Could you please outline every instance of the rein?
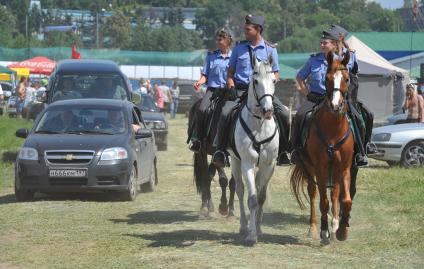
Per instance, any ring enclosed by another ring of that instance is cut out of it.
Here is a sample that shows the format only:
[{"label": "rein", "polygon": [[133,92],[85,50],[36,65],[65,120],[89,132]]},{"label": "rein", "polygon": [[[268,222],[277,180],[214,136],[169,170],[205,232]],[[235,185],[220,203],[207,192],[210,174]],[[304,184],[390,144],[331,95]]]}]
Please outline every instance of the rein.
[{"label": "rein", "polygon": [[242,116],[242,113],[239,114],[239,119],[242,127],[252,142],[252,145],[254,149],[258,154],[257,166],[258,164],[259,166],[260,155],[260,151],[261,145],[262,145],[271,141],[275,137],[277,130],[278,127],[276,125],[273,134],[269,137],[261,141],[257,141],[255,137],[245,121]]}]

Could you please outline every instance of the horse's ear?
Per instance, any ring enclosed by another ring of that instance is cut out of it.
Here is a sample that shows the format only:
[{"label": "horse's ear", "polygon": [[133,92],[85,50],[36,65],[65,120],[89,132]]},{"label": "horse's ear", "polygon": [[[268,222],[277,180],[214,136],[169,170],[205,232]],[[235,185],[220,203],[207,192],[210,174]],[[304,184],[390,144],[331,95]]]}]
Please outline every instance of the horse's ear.
[{"label": "horse's ear", "polygon": [[345,54],[343,59],[341,63],[343,66],[347,67],[348,64],[350,60],[350,53],[348,50],[346,54]]},{"label": "horse's ear", "polygon": [[326,58],[328,65],[328,67],[331,67],[333,62],[333,54],[334,53],[330,52],[328,54],[327,52]]},{"label": "horse's ear", "polygon": [[268,59],[269,64],[272,66],[274,61],[273,57],[272,56],[271,54]]}]

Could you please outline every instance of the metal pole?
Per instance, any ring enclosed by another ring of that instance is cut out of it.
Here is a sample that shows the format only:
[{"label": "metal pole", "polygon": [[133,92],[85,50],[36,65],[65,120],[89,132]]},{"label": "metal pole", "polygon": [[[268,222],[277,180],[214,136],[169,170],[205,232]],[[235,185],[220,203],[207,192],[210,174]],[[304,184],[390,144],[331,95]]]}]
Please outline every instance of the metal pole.
[{"label": "metal pole", "polygon": [[99,47],[99,31],[98,16],[98,11],[96,14],[96,46],[98,50]]}]

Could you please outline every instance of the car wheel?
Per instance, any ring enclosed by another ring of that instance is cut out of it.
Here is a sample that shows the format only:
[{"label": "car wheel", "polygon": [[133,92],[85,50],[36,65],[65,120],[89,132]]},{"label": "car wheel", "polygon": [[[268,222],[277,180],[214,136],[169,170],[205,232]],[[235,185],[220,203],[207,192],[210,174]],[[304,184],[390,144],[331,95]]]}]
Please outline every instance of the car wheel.
[{"label": "car wheel", "polygon": [[402,153],[401,158],[401,162],[402,166],[407,167],[418,167],[424,165],[424,142],[416,141],[410,143],[406,145]]},{"label": "car wheel", "polygon": [[29,201],[33,200],[35,192],[27,190],[22,190],[20,187],[19,179],[15,178],[15,185],[14,187],[16,200],[19,202],[22,202]]},{"label": "car wheel", "polygon": [[153,162],[151,167],[150,178],[148,182],[143,184],[141,188],[147,192],[151,192],[155,191],[156,187],[158,183],[157,174],[156,159],[154,159],[154,162]]},{"label": "car wheel", "polygon": [[126,201],[133,201],[136,199],[138,190],[137,189],[137,174],[135,166],[133,166],[129,177],[127,190],[123,193],[123,199]]}]

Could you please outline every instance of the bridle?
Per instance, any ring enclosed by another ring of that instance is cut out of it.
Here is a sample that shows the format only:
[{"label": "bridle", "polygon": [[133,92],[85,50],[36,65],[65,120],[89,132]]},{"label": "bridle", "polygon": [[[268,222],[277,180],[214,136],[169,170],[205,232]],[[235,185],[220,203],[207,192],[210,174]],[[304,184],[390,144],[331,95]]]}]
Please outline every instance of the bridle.
[{"label": "bridle", "polygon": [[[332,92],[330,96],[328,93],[328,89],[327,91],[326,98],[326,105],[327,109],[331,112],[335,112],[331,109],[331,98],[334,94],[336,92],[340,92],[341,96],[343,97],[342,102],[337,111],[337,113],[341,115],[346,114],[346,111],[342,111],[345,107],[347,95],[348,91],[342,92],[341,93],[340,88],[336,88],[334,87]],[[347,67],[340,67],[335,70],[336,71],[349,71]],[[327,76],[326,79],[327,81]]]},{"label": "bridle", "polygon": [[[258,93],[257,92],[256,85],[258,84],[257,80],[253,78],[254,75],[258,75],[259,74],[256,70],[255,72],[253,72],[252,80],[251,84],[252,83],[253,92],[257,105],[256,103],[256,107],[261,107],[261,100],[262,100],[267,97],[271,97],[272,101],[274,100],[274,94],[264,94],[259,97]],[[261,117],[257,115],[248,107],[247,103],[246,102],[246,106],[248,110],[254,117],[258,119],[262,119]],[[272,71],[267,71],[266,74],[275,73]],[[273,108],[272,109],[273,111]]]}]

